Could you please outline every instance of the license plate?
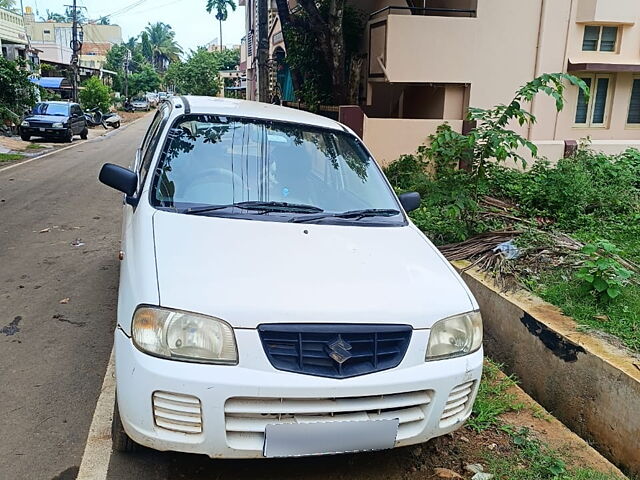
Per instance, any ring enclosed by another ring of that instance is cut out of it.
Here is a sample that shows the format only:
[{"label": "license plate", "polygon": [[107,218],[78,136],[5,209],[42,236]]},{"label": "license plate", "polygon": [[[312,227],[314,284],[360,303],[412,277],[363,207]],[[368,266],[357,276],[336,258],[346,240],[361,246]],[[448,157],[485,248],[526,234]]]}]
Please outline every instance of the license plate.
[{"label": "license plate", "polygon": [[294,424],[270,424],[266,426],[265,434],[264,457],[289,457],[330,454],[388,449],[394,446],[398,430],[399,420],[395,419],[370,421],[343,421]]},{"label": "license plate", "polygon": [[41,127],[40,126],[39,131],[44,132],[45,130],[46,129]]}]

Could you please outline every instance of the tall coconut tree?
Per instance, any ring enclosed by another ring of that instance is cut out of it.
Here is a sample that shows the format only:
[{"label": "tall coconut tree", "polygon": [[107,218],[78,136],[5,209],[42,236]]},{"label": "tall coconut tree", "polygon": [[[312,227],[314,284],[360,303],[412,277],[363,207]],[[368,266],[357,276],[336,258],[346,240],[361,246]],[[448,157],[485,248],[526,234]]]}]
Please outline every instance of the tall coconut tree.
[{"label": "tall coconut tree", "polygon": [[234,11],[236,10],[236,5],[234,0],[207,0],[206,9],[208,13],[212,13],[212,11],[215,11],[215,18],[219,21],[220,37],[219,35],[220,45],[220,51],[224,50],[223,49],[222,30],[222,22],[227,20],[228,16],[228,6]]},{"label": "tall coconut tree", "polygon": [[170,62],[179,60],[182,50],[175,39],[175,34],[170,25],[160,22],[153,24],[149,23],[145,29],[151,48],[152,58],[152,62],[157,71],[162,71],[166,69],[166,64]]}]

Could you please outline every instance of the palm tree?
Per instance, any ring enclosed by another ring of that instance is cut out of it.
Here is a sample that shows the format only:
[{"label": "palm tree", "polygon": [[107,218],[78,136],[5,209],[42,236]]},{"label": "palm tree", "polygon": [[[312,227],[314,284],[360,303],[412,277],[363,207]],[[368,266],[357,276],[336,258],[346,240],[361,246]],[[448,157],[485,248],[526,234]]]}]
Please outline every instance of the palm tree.
[{"label": "palm tree", "polygon": [[162,71],[166,69],[166,63],[179,60],[182,50],[175,40],[175,34],[170,25],[160,22],[153,24],[149,23],[145,29],[151,48],[152,58],[152,62],[156,70]]},{"label": "palm tree", "polygon": [[214,10],[216,11],[215,18],[219,21],[220,29],[220,52],[223,48],[222,35],[222,22],[227,20],[228,16],[228,6],[234,11],[236,10],[236,5],[234,0],[207,0],[207,4],[206,9],[209,14]]}]

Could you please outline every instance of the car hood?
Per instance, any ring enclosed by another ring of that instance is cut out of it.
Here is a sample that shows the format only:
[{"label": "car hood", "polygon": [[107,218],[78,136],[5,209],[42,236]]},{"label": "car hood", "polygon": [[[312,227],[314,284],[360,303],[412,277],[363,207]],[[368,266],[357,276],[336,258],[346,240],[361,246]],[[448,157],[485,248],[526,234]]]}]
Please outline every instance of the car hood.
[{"label": "car hood", "polygon": [[385,323],[408,324],[416,328],[430,328],[436,320],[477,308],[469,292],[460,278],[426,238],[412,225],[401,227],[377,227],[338,225],[301,224],[187,215],[156,210],[154,217],[154,236],[159,293],[162,306],[211,315],[225,320],[235,327],[254,328],[263,323]]},{"label": "car hood", "polygon": [[25,121],[44,122],[55,123],[60,122],[64,123],[68,121],[69,117],[67,116],[43,115],[32,115],[25,117]]}]

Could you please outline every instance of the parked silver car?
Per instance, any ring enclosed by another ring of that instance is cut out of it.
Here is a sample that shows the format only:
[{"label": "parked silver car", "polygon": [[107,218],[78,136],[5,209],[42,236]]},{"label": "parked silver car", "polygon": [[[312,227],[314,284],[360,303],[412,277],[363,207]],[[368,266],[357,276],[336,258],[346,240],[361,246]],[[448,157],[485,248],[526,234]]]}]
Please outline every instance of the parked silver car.
[{"label": "parked silver car", "polygon": [[147,111],[149,111],[151,108],[149,101],[145,98],[136,98],[131,102],[131,106],[132,106],[134,110]]}]

